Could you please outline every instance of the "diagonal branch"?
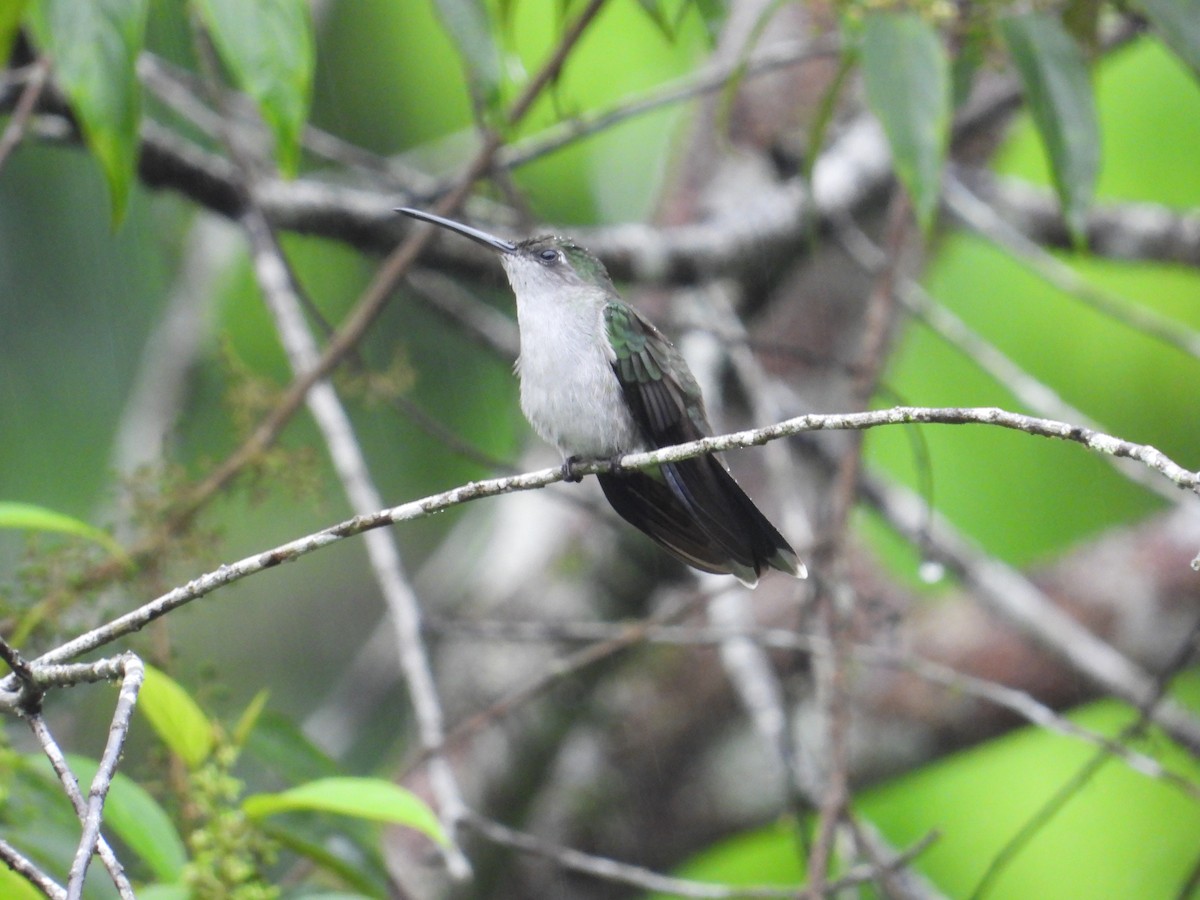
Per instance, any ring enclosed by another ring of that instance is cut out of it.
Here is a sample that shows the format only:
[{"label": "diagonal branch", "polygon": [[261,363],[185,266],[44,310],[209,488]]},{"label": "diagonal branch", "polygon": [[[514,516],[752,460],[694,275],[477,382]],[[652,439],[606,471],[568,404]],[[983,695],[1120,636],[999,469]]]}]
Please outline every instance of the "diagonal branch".
[{"label": "diagonal branch", "polygon": [[[104,803],[119,761],[145,673],[144,665],[134,653],[125,653],[120,660],[123,676],[109,731],[109,737],[89,790],[85,812],[82,818],[83,827],[76,854],[70,869],[67,890],[68,897],[72,898],[81,896],[88,866],[99,842]],[[120,879],[114,876],[120,888]]]},{"label": "diagonal branch", "polygon": [[[88,804],[80,790],[78,780],[71,770],[63,753],[40,713],[26,717],[27,722],[41,746],[81,822],[86,821]],[[116,886],[122,900],[135,900],[135,894],[119,860],[106,840],[100,835],[94,845]]]},{"label": "diagonal branch", "polygon": [[[649,452],[630,454],[615,463],[615,468],[646,468],[666,462],[676,462],[708,453],[762,445],[791,435],[822,430],[853,430],[907,424],[988,425],[1016,430],[1035,436],[1077,442],[1095,451],[1136,460],[1182,488],[1200,493],[1200,472],[1190,471],[1155,448],[1068,423],[1022,415],[995,408],[952,407],[948,408],[899,407],[857,413],[809,414],[764,427],[702,439]],[[283,564],[341,540],[374,529],[435,514],[464,503],[512,492],[541,488],[562,480],[562,468],[557,466],[521,474],[473,482],[367,515],[361,515],[205,573],[132,611],[60,645],[33,661],[33,665],[66,661],[132,633],[178,607],[257,572]],[[574,471],[582,475],[615,471],[612,461],[579,462]],[[14,675],[0,680],[0,697],[20,689]]]}]

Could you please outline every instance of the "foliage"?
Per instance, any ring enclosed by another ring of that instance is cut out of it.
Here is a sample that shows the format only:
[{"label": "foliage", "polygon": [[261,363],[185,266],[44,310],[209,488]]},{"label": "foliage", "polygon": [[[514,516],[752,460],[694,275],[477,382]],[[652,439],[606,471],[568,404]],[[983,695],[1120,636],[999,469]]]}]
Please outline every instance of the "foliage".
[{"label": "foliage", "polygon": [[[764,228],[800,187],[788,179],[794,143],[808,184],[862,102],[883,130],[894,174],[931,255],[924,286],[1059,399],[1098,417],[1095,427],[1154,446],[1195,468],[1196,264],[1154,267],[1094,259],[1097,202],[1198,206],[1200,11],[1195,0],[1147,0],[1127,5],[903,2],[773,3],[759,22],[741,23],[724,2],[444,0],[316,5],[297,0],[30,0],[0,4],[0,56],[10,63],[3,110],[21,149],[0,151],[0,265],[14,324],[0,338],[5,440],[0,447],[0,530],[32,532],[23,578],[10,579],[3,636],[30,655],[202,575],[364,511],[335,486],[357,468],[311,420],[293,411],[262,439],[298,377],[277,309],[264,304],[263,256],[281,265],[313,333],[332,347],[349,322],[371,319],[330,380],[382,503],[423,496],[513,465],[524,434],[509,368],[515,333],[496,275],[443,243],[425,261],[458,266],[459,279],[412,283],[369,316],[351,302],[384,284],[373,256],[401,234],[391,195],[430,207],[453,195],[463,170],[489,176],[468,210],[514,231],[524,217],[584,226],[627,279],[678,292],[678,321],[734,360],[712,368],[708,394],[754,394],[740,330],[803,255],[843,238],[841,217],[730,265],[705,236],[733,219]],[[277,568],[156,625],[134,644],[149,659],[133,738],[105,800],[103,828],[144,896],[272,898],[326,890],[380,897],[398,893],[381,835],[388,825],[452,866],[460,837],[393,774],[471,744],[456,761],[508,821],[562,829],[563,843],[623,847],[624,822],[647,814],[626,755],[652,759],[662,815],[701,807],[738,773],[699,715],[731,708],[714,693],[694,709],[674,702],[718,666],[715,654],[649,656],[638,643],[666,620],[615,630],[579,654],[455,655],[453,616],[489,618],[477,597],[518,582],[514,569],[539,573],[502,615],[520,618],[539,596],[566,625],[672,608],[644,583],[671,579],[662,559],[643,560],[605,527],[542,529],[557,518],[460,510],[401,526],[394,582],[438,608],[420,610],[451,636],[442,647],[392,607],[380,626],[371,558],[341,541],[320,551],[321,564]],[[968,896],[1011,845],[1015,861],[995,877],[994,896],[1065,895],[1062,879],[1095,895],[1161,896],[1186,883],[1194,855],[1196,763],[1162,732],[1128,736],[1135,710],[1108,699],[1071,718],[1162,765],[1154,780],[1115,758],[1056,816],[1037,817],[1038,805],[1079,773],[1093,748],[1038,728],[1002,736],[856,793],[851,808],[899,850],[941,829],[914,866],[950,896]],[[932,485],[933,504],[999,567],[1049,561],[1099,532],[1144,521],[1171,502],[1119,476],[1101,456],[984,429],[943,431],[917,447],[896,428],[866,440],[869,475]],[[1010,70],[1028,111],[994,169],[1052,187],[1067,240],[1021,264],[987,237],[965,236],[942,211],[962,169],[953,141],[976,84]],[[730,108],[755,79],[756,41],[789,13],[813,17],[837,42],[812,56],[832,63],[807,109],[768,152],[746,149],[767,125],[677,104],[721,87]],[[68,872],[81,826],[43,755],[0,747],[1,837],[47,873]],[[769,831],[748,830],[693,859],[681,876],[732,884],[798,884],[828,812],[780,800]],[[981,370],[926,322],[904,328],[886,367],[886,385],[914,403],[1021,405],[1016,386]],[[108,446],[140,411],[125,407],[156,347],[188,359],[145,470],[112,478]],[[902,540],[874,513],[848,517],[888,564],[853,586],[843,559],[815,569],[874,614],[925,561],[927,535]],[[419,706],[421,662],[402,655],[407,691],[391,685],[376,659],[350,667],[372,630],[436,650],[436,691],[478,678],[446,705],[464,719],[456,731]],[[707,151],[773,169],[763,181],[733,182],[734,204],[709,216],[711,172],[679,153],[688,127],[708,133]],[[1131,319],[1068,305],[1041,270],[1057,262],[1105,291],[1137,297]],[[608,223],[658,211],[707,250],[680,276],[668,229],[646,231],[632,249]],[[293,232],[210,257],[204,210]],[[108,705],[71,703],[47,687],[46,709],[72,719],[71,736],[105,730]],[[472,857],[480,887],[502,897],[512,872],[494,846]],[[705,747],[721,777],[687,786],[708,761],[656,750],[663,733]],[[812,645],[784,656],[834,697],[817,632]],[[769,344],[792,310],[781,305],[748,343],[765,357],[812,351]],[[513,711],[512,755],[493,762],[479,734]],[[1129,324],[1147,309],[1185,335],[1169,346]],[[828,331],[866,293],[860,286],[829,294]],[[338,750],[322,750],[299,723],[330,695],[320,734]],[[861,377],[845,336],[820,333],[853,381]],[[592,8],[600,12],[555,68],[541,68]],[[552,560],[500,540],[518,534],[565,547]],[[0,867],[0,895],[37,897],[26,880]],[[52,81],[38,100],[30,58],[49,60]],[[70,753],[71,771],[90,785],[99,763]],[[545,808],[539,787],[557,778],[568,800]],[[184,317],[195,345],[179,350],[172,317]],[[728,281],[740,286],[727,303],[703,296]],[[196,163],[190,179],[172,175],[164,159]],[[1147,22],[1155,37],[1113,53]],[[113,895],[93,869],[86,897]],[[567,870],[581,857],[536,848]],[[753,820],[733,803],[722,829]],[[44,701],[40,695],[10,708],[28,718]],[[562,585],[592,583],[591,606]],[[852,868],[833,854],[823,878]],[[493,791],[491,767],[512,772]]]}]

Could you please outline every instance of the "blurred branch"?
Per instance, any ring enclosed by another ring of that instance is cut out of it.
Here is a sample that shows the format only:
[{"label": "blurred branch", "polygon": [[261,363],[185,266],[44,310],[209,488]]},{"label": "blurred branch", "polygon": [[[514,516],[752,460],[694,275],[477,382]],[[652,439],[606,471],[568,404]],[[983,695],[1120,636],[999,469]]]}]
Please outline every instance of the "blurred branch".
[{"label": "blurred branch", "polygon": [[[77,777],[71,771],[66,759],[40,713],[27,716],[28,723],[48,759],[80,821],[85,822],[88,816],[88,802],[81,794]],[[134,892],[115,853],[102,835],[95,839],[95,847],[112,879],[122,900],[136,900]],[[76,885],[74,894],[63,894],[72,898],[77,897],[80,885]]]},{"label": "blurred branch", "polygon": [[[970,900],[981,900],[1002,873],[1033,836],[1053,818],[1069,800],[1077,796],[1109,758],[1105,748],[1095,754],[1039,808],[1032,814],[1023,826],[1016,831],[994,856],[970,896]],[[1197,648],[1196,638],[1200,633],[1199,619],[1180,643],[1168,665],[1156,678],[1156,692],[1138,712],[1138,718],[1123,729],[1117,740],[1121,742],[1131,740],[1144,734],[1153,718],[1152,711],[1163,698],[1172,680],[1189,664]]]},{"label": "blurred branch", "polygon": [[744,80],[816,59],[837,56],[841,51],[840,41],[825,38],[784,41],[757,52],[750,59],[722,62],[622,101],[608,108],[584,113],[551,126],[536,134],[506,146],[497,154],[497,163],[507,169],[517,168],[579,140],[628,120],[670,105],[688,101],[703,95],[723,90],[735,79]]},{"label": "blurred branch", "polygon": [[[943,201],[953,215],[984,238],[995,243],[1048,283],[1110,318],[1200,359],[1200,334],[1179,322],[1156,312],[1152,308],[1123,299],[1091,284],[1068,265],[1060,261],[1012,225],[995,209],[975,195],[951,172],[946,173],[943,190]],[[1200,239],[1200,220],[1194,223]],[[1130,213],[1129,220],[1137,222],[1137,215]],[[1200,252],[1195,261],[1200,264]]]},{"label": "blurred branch", "polygon": [[[1070,421],[1098,431],[1102,426],[1081,410],[1070,404],[1048,385],[1033,376],[944,305],[931,296],[917,280],[901,277],[897,294],[903,305],[967,360],[989,375],[1034,414]],[[886,261],[886,254],[853,222],[847,219],[837,226],[835,235],[855,262],[867,272],[877,271]],[[1121,475],[1172,502],[1179,502],[1181,495],[1168,484],[1143,467],[1126,460],[1104,456]]]},{"label": "blurred branch", "polygon": [[67,900],[67,891],[57,883],[14,847],[0,838],[0,861],[14,872],[26,879],[28,883],[52,900]]},{"label": "blurred branch", "polygon": [[[1181,211],[1162,204],[1138,202],[1108,202],[1095,205],[1088,217],[1086,229],[1088,251],[1093,255],[1109,259],[1200,266],[1200,210]],[[957,179],[1013,228],[1035,243],[1067,250],[1075,249],[1061,217],[1061,211],[1052,192],[1017,179],[998,176],[982,168],[957,169]]]},{"label": "blurred branch", "polygon": [[[412,266],[432,237],[433,229],[425,228],[410,234],[380,265],[370,283],[312,365],[296,376],[284,395],[247,441],[194,490],[186,509],[195,509],[226,484],[252,459],[273,442],[302,403],[311,386],[329,374],[358,343],[383,309],[396,283]],[[569,52],[603,5],[603,0],[594,0],[568,27],[551,57],[514,102],[507,117],[510,126],[520,121],[543,89],[561,69]],[[435,210],[441,215],[451,215],[466,198],[476,181],[489,171],[502,140],[498,131],[487,132],[482,147],[459,179],[455,188],[441,199]],[[288,227],[272,217],[268,193],[257,183],[253,186],[255,204],[273,227]],[[391,209],[379,210],[377,197],[372,199],[377,212],[394,219]]]},{"label": "blurred branch", "polygon": [[[781,628],[746,626],[671,624],[651,620],[631,623],[432,619],[427,626],[443,638],[526,643],[553,643],[576,642],[602,644],[634,642],[684,647],[719,646],[731,640],[746,641],[764,649],[813,654],[829,653],[832,649],[827,637]],[[970,696],[1010,712],[1031,725],[1086,743],[1118,758],[1139,774],[1166,782],[1188,796],[1200,800],[1200,785],[1164,767],[1159,761],[1122,743],[1079,725],[1025,691],[956,670],[951,667],[892,647],[850,642],[847,648],[856,664],[910,672],[929,683],[943,688],[948,694]]]},{"label": "blurred branch", "polygon": [[[895,530],[925,549],[929,556],[943,564],[969,587],[980,603],[1014,624],[1102,689],[1139,707],[1157,695],[1154,680],[1148,673],[1057,606],[1023,574],[976,548],[945,519],[935,514],[931,536],[928,529],[930,512],[917,497],[899,486],[872,480],[863,482],[863,493]],[[1200,752],[1200,723],[1185,707],[1167,699],[1155,709],[1155,722],[1193,752]]]},{"label": "blurred branch", "polygon": [[[727,886],[666,876],[651,870],[550,843],[532,835],[515,830],[477,814],[470,814],[468,824],[489,840],[508,847],[549,859],[560,868],[645,891],[660,892],[687,898],[712,898],[716,900],[739,898],[794,898],[798,896],[830,897],[853,887],[877,881],[882,868],[874,866],[858,866],[836,879],[832,879],[820,887],[754,886]],[[885,870],[898,869],[908,865],[937,838],[931,833],[886,864]]]},{"label": "blurred branch", "polygon": [[19,145],[25,134],[32,115],[38,104],[47,82],[51,66],[49,58],[43,55],[29,65],[23,88],[14,106],[9,121],[0,137],[0,170],[14,149]]},{"label": "blurred branch", "polygon": [[[459,786],[447,761],[435,750],[443,741],[444,717],[420,631],[420,606],[405,573],[393,536],[377,530],[364,535],[368,559],[395,626],[400,663],[418,724],[422,745],[433,750],[429,763],[443,826],[451,844],[446,848],[447,869],[460,880],[470,876],[470,866],[457,843],[457,823],[465,806]],[[315,365],[320,352],[304,320],[303,307],[281,250],[266,219],[251,202],[242,218],[249,241],[257,279],[294,373],[302,373]],[[306,396],[307,405],[322,434],[331,459],[351,508],[361,514],[383,506],[348,416],[328,378],[314,383]]]}]

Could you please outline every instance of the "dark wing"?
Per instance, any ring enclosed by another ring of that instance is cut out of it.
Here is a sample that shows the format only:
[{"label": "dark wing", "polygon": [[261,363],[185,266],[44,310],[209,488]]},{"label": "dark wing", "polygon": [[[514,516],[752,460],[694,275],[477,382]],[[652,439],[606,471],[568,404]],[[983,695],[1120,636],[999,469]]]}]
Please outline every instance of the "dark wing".
[{"label": "dark wing", "polygon": [[[601,485],[615,510],[684,561],[702,570],[733,574],[752,585],[761,569],[768,564],[795,574],[799,564],[792,549],[748,498],[717,457],[709,455],[661,466],[660,471],[600,476]],[[608,335],[615,357],[612,365],[634,418],[647,444],[655,448],[698,439],[710,433],[700,390],[681,355],[657,329],[627,304],[613,301],[604,311]]]}]

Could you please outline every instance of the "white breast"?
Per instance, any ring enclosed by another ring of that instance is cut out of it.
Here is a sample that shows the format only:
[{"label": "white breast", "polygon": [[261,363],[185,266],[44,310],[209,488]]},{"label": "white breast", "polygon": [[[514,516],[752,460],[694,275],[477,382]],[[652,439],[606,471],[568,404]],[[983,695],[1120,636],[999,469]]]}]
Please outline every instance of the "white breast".
[{"label": "white breast", "polygon": [[558,447],[563,455],[591,459],[605,458],[645,448],[611,366],[612,360],[603,320],[604,294],[598,290],[592,296],[578,296],[576,291],[540,293],[519,282],[520,273],[509,272],[517,298],[521,351],[517,366],[521,387],[521,406],[524,414],[540,437]]}]

